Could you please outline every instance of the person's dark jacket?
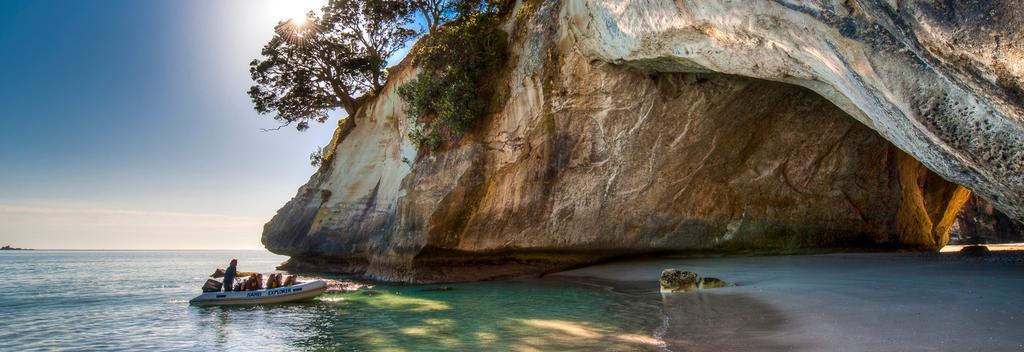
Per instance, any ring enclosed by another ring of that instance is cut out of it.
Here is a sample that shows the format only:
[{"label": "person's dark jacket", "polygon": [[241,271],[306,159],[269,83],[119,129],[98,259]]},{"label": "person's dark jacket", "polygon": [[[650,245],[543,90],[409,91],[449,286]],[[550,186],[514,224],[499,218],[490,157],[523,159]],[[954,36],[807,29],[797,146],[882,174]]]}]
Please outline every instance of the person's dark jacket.
[{"label": "person's dark jacket", "polygon": [[235,265],[231,264],[225,271],[223,285],[225,293],[231,291],[234,285],[234,279],[236,275],[237,270]]}]

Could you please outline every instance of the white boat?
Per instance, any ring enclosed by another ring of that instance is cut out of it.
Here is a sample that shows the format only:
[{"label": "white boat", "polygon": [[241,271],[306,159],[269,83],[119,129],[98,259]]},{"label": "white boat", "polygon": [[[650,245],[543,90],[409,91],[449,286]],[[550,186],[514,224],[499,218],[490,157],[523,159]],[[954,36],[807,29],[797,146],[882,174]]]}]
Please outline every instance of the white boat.
[{"label": "white boat", "polygon": [[327,286],[326,282],[317,280],[279,288],[248,291],[214,292],[206,292],[190,300],[190,304],[202,306],[223,305],[248,305],[267,304],[291,302],[311,299],[326,291]]}]

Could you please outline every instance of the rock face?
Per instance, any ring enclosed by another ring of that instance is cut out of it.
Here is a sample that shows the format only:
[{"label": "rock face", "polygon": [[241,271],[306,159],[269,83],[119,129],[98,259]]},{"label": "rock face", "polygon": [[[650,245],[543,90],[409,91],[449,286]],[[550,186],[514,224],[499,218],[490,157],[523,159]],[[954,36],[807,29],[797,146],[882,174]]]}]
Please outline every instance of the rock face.
[{"label": "rock face", "polygon": [[1024,242],[1024,223],[1013,220],[1004,213],[994,207],[991,203],[980,197],[972,196],[966,203],[960,212],[950,232],[951,244],[982,244],[1017,243]]},{"label": "rock face", "polygon": [[[865,247],[935,249],[948,242],[948,231],[969,192],[956,183],[981,191],[1014,217],[1024,214],[1024,133],[1021,110],[1019,49],[1006,43],[1020,43],[1015,18],[1004,13],[988,27],[1002,39],[988,38],[958,16],[946,18],[962,4],[943,8],[901,1],[899,9],[882,2],[726,2],[553,0],[518,4],[507,25],[513,53],[502,88],[504,107],[461,140],[432,153],[418,153],[404,136],[409,128],[396,87],[416,74],[414,67],[398,66],[383,91],[339,130],[336,154],[265,227],[263,241],[268,249],[291,257],[285,268],[357,274],[383,280],[426,282],[471,280],[545,272],[616,256],[679,250],[738,249],[785,251],[796,249]],[[977,40],[960,39],[977,46],[947,47],[945,38],[957,31]]]},{"label": "rock face", "polygon": [[608,0],[571,0],[564,7],[568,29],[586,56],[652,71],[710,71],[792,83],[814,90],[945,178],[979,192],[1016,219],[1024,218],[1024,66],[1024,10],[1017,1],[903,1],[881,0],[839,1],[776,1],[732,2],[659,0],[631,1]]}]

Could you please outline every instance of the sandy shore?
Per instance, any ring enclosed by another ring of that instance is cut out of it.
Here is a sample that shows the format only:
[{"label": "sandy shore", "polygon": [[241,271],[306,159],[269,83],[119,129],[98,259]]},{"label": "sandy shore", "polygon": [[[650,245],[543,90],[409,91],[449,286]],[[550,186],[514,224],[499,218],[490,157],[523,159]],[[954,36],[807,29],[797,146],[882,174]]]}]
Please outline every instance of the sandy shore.
[{"label": "sandy shore", "polygon": [[669,349],[680,351],[765,350],[792,351],[1022,351],[1024,345],[1024,252],[1003,251],[983,256],[969,256],[956,253],[938,254],[899,253],[895,254],[840,254],[797,256],[704,258],[700,259],[667,258],[611,263],[555,274],[558,278],[599,282],[620,289],[657,291],[657,278],[663,268],[675,267],[734,282],[738,286],[697,292],[666,294],[662,296],[664,325],[654,334],[666,342]]},{"label": "sandy shore", "polygon": [[[983,245],[991,251],[1024,251],[1024,243],[1011,243],[1009,244],[991,244]],[[942,253],[958,252],[967,245],[948,245],[941,249]]]}]

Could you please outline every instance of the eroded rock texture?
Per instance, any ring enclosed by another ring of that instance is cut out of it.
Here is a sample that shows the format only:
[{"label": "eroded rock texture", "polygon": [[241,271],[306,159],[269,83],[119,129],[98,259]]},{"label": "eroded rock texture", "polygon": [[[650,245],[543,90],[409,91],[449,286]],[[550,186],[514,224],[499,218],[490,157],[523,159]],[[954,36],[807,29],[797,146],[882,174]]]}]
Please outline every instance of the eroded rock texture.
[{"label": "eroded rock texture", "polygon": [[1024,13],[1024,6],[1018,1],[910,1],[874,0],[836,1],[787,1],[571,0],[564,7],[569,30],[587,56],[657,71],[711,71],[792,83],[816,91],[945,178],[970,187],[1016,218],[1024,218]]},{"label": "eroded rock texture", "polygon": [[[948,231],[969,192],[946,178],[978,189],[1016,216],[1022,214],[1020,97],[1018,51],[1004,46],[1016,28],[991,27],[1003,35],[997,51],[960,17],[948,18],[957,9],[901,1],[899,7],[870,1],[829,3],[805,2],[572,1],[519,3],[508,25],[514,55],[504,81],[505,106],[462,140],[437,152],[417,154],[405,137],[408,120],[394,90],[416,70],[400,66],[378,98],[368,103],[340,135],[336,156],[266,225],[263,240],[269,250],[291,256],[289,269],[353,273],[380,279],[425,282],[470,280],[539,273],[620,255],[695,249],[745,249],[787,251],[796,249],[865,247],[935,249],[948,242]],[[954,32],[970,32],[977,49],[932,48]],[[1002,23],[1017,21],[1003,12]]]}]

